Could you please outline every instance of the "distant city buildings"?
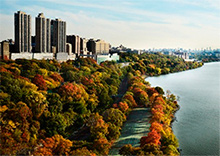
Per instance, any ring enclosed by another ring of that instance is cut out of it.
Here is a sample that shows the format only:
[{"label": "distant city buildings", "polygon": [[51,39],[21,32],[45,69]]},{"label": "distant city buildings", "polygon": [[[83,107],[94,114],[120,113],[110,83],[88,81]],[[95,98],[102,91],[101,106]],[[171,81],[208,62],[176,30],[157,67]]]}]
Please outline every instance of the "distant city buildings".
[{"label": "distant city buildings", "polygon": [[46,52],[50,53],[51,51],[51,23],[50,19],[46,18],[45,18],[43,13],[39,13],[38,17],[36,17],[36,23],[35,21],[36,27],[36,40],[35,44],[36,42],[35,52]]},{"label": "distant city buildings", "polygon": [[[45,17],[43,13],[39,13],[35,20],[35,36],[31,36],[31,16],[22,11],[18,11],[18,12],[14,14],[15,42],[15,45],[12,40],[0,44],[0,50],[1,58],[7,58],[14,59],[21,58],[32,59],[30,58],[39,59],[51,59],[56,58],[57,60],[61,60],[74,59],[80,57],[90,57],[96,59],[98,54],[105,54],[109,53],[110,44],[100,39],[96,40],[92,39],[88,40],[77,35],[70,35],[66,36],[66,22],[59,19],[51,20]],[[9,42],[9,54],[7,48],[7,46]]]},{"label": "distant city buildings", "polygon": [[120,47],[113,47],[110,49],[110,53],[112,54],[115,53],[125,53],[123,52],[138,54],[142,54],[143,52],[144,51],[140,50],[128,48],[122,45],[118,46]]},{"label": "distant city buildings", "polygon": [[177,58],[182,58],[186,60],[189,59],[189,56],[187,52],[182,52],[178,51],[176,52],[168,54],[171,55],[179,57]]},{"label": "distant city buildings", "polygon": [[25,12],[18,11],[18,12],[14,14],[15,38],[15,51],[18,52],[31,52],[31,16],[26,14]]},{"label": "distant city buildings", "polygon": [[140,50],[128,48],[122,45],[118,47],[111,47],[110,43],[104,41],[100,39],[89,39],[83,38],[77,35],[66,35],[66,22],[59,19],[51,20],[45,17],[43,13],[39,13],[35,20],[35,36],[31,36],[31,16],[22,11],[18,11],[14,15],[14,25],[15,43],[12,39],[6,40],[1,42],[0,47],[0,59],[15,59],[20,58],[33,59],[56,59],[60,61],[64,61],[69,59],[73,60],[80,57],[90,57],[96,59],[96,61],[99,56],[104,58],[104,55],[124,52],[131,53],[139,54],[146,53],[160,53],[166,55],[172,55],[187,60],[195,57],[197,53],[207,57],[212,56],[220,59],[220,49],[211,49],[211,47],[204,48],[200,49],[190,49],[186,50],[181,48],[173,49],[158,49]]}]

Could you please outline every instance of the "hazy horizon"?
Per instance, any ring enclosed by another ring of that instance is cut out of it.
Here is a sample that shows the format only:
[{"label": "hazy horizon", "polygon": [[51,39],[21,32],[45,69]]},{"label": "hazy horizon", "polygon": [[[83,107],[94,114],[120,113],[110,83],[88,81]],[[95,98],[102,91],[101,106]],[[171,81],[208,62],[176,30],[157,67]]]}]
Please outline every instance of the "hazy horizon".
[{"label": "hazy horizon", "polygon": [[72,0],[65,0],[61,1],[57,0],[35,0],[31,1],[23,0],[1,0],[0,10],[0,40],[10,39],[14,39],[14,13],[20,10],[30,14],[32,19],[32,35],[35,35],[35,18],[40,12],[44,13],[45,17],[53,19],[59,18],[67,22],[67,35],[74,34],[81,36],[79,37],[102,39],[114,46],[118,46],[121,44],[127,47],[139,49],[160,48],[171,48],[198,49],[210,47],[213,49],[220,48],[220,1],[216,0],[142,0],[129,0],[125,1],[107,0],[106,1],[96,0],[91,1],[87,0],[78,1]]}]

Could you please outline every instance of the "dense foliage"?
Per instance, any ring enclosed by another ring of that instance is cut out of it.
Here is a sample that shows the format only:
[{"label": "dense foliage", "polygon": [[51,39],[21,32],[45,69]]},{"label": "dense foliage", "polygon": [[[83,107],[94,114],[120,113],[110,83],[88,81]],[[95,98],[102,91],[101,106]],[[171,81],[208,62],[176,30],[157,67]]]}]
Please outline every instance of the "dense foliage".
[{"label": "dense foliage", "polygon": [[127,145],[123,146],[120,150],[120,155],[179,155],[179,152],[177,150],[178,146],[178,142],[175,136],[172,131],[171,126],[171,122],[173,119],[175,111],[178,109],[178,105],[176,99],[174,95],[168,92],[166,96],[162,95],[164,94],[163,90],[159,87],[153,88],[147,83],[139,76],[134,76],[130,78],[129,88],[128,92],[131,92],[136,98],[137,103],[142,105],[145,104],[145,106],[150,107],[152,115],[150,122],[151,124],[150,131],[147,136],[143,136],[140,140],[140,147],[132,147],[131,145]]},{"label": "dense foliage", "polygon": [[215,62],[220,61],[220,57],[218,56],[215,55],[217,54],[218,55],[220,54],[216,51],[218,53],[214,54],[216,53],[209,53],[211,52],[207,53],[203,53],[205,52],[199,53],[195,53],[194,58],[200,61],[205,62]]},{"label": "dense foliage", "polygon": [[[141,139],[141,146],[138,148],[134,148],[128,145],[121,149],[121,154],[125,155],[136,154],[179,154],[176,150],[178,143],[170,127],[173,114],[177,108],[177,104],[173,95],[163,96],[163,91],[160,87],[152,88],[148,82],[141,78],[141,74],[153,75],[157,75],[194,68],[201,65],[197,63],[188,63],[176,58],[168,58],[158,55],[124,55],[120,57],[126,61],[136,61],[122,68],[113,61],[107,61],[98,65],[93,59],[87,58],[64,62],[60,63],[55,60],[32,60],[18,59],[14,61],[10,60],[1,60],[0,63],[0,132],[0,155],[29,155],[27,154],[39,155],[107,155],[112,144],[120,135],[120,131],[124,121],[131,110],[135,107],[150,107],[152,114],[150,133]],[[128,88],[119,101],[115,100],[121,82],[125,77],[128,81]]]},{"label": "dense foliage", "polygon": [[130,71],[134,70],[138,70],[143,74],[147,75],[148,76],[153,76],[158,75],[171,73],[180,71],[184,71],[189,69],[193,69],[202,66],[203,64],[202,62],[198,63],[199,62],[188,62],[184,61],[184,59],[176,57],[176,56],[163,55],[159,53],[157,54],[152,54],[144,53],[140,55],[135,54],[131,53],[121,53],[120,56],[120,62],[131,62],[130,65]]},{"label": "dense foliage", "polygon": [[107,154],[112,140],[116,139],[120,134],[121,127],[126,118],[124,113],[120,110],[126,111],[120,103],[121,110],[112,108],[113,104],[112,96],[116,94],[123,74],[115,62],[106,62],[99,65],[92,59],[86,59],[79,59],[75,61],[69,61],[61,63],[54,60],[49,61],[43,60],[31,60],[19,59],[15,61],[9,60],[0,62],[1,66],[0,68],[1,80],[0,98],[1,104],[0,109],[1,135],[0,154],[15,154],[54,155],[70,155],[79,153],[83,153],[87,155],[96,154]]}]

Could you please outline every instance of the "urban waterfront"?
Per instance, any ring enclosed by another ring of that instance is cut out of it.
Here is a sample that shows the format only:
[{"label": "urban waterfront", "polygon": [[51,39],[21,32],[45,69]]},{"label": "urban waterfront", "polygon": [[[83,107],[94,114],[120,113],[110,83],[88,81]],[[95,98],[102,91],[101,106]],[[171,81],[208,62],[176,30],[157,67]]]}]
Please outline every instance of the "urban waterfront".
[{"label": "urban waterfront", "polygon": [[180,104],[180,109],[175,115],[177,120],[173,123],[173,127],[174,133],[177,136],[182,155],[218,155],[220,151],[219,150],[219,133],[219,122],[220,88],[220,65],[219,61],[214,63],[207,63],[202,67],[197,69],[171,74],[161,76],[157,77],[150,77],[145,80],[150,82],[152,86],[159,86],[166,90],[170,90],[174,94],[180,97],[179,106]]}]

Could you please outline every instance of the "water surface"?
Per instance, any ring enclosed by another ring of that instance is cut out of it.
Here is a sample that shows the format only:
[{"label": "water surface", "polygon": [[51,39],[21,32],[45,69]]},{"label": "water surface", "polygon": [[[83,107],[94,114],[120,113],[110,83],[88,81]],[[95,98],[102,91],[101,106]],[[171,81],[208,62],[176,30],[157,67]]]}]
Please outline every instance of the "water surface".
[{"label": "water surface", "polygon": [[152,86],[161,86],[165,90],[169,90],[176,95],[180,96],[179,106],[180,104],[180,110],[176,113],[177,121],[173,122],[173,127],[174,133],[177,137],[179,141],[180,149],[182,149],[181,155],[219,155],[220,153],[219,147],[220,133],[219,129],[220,119],[220,110],[220,62],[214,63],[207,63],[202,67],[192,70],[171,74],[161,76],[157,77],[150,77],[145,80],[150,82]]}]

